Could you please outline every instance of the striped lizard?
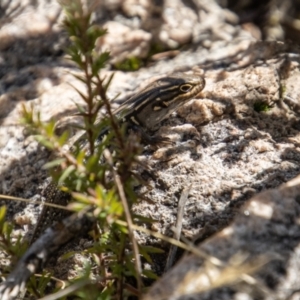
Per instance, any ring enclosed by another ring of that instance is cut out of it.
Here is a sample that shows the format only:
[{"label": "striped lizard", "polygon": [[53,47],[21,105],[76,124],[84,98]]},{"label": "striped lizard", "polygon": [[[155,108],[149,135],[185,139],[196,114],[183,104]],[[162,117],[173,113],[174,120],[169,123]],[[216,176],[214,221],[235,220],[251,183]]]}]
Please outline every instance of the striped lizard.
[{"label": "striped lizard", "polygon": [[[158,125],[172,113],[181,106],[198,94],[205,87],[205,81],[203,77],[198,75],[187,75],[183,73],[176,73],[171,75],[161,78],[151,83],[122,104],[114,113],[120,123],[126,123],[128,129],[132,128],[140,134],[143,142],[147,144],[163,142],[166,139],[156,136],[150,136],[147,132],[152,132],[156,130]],[[33,234],[31,241],[35,241],[42,232],[55,220],[59,219],[59,215],[64,212],[56,208],[51,208],[45,205],[42,211]],[[54,204],[65,205],[69,202],[69,195],[57,189],[56,185],[50,183],[45,189],[44,194],[47,201]],[[75,143],[80,143],[82,148],[86,146],[86,138],[82,134]],[[103,137],[107,132],[105,128],[99,135],[96,142],[100,143]]]},{"label": "striped lizard", "polygon": [[[137,129],[141,134],[142,141],[146,143],[157,142],[161,141],[157,137],[148,135],[148,132],[152,132],[156,130],[158,125],[173,112],[188,101],[197,95],[205,86],[205,81],[203,77],[197,74],[188,75],[183,73],[175,73],[161,78],[151,83],[131,98],[126,101],[114,112],[119,123],[126,123],[127,128]],[[23,289],[25,284],[29,277],[40,269],[47,261],[51,255],[65,243],[88,228],[92,222],[83,214],[74,214],[67,218],[54,224],[55,214],[48,206],[44,206],[42,214],[38,222],[33,238],[36,239],[44,228],[51,225],[30,247],[20,260],[14,270],[0,286],[0,293],[1,299],[15,299],[19,291]],[[64,205],[69,201],[68,195],[60,191],[54,184],[50,183],[46,190],[49,189],[46,193],[47,202]],[[107,130],[100,131],[97,141],[100,143]],[[85,137],[83,134],[77,141],[81,144]]]}]

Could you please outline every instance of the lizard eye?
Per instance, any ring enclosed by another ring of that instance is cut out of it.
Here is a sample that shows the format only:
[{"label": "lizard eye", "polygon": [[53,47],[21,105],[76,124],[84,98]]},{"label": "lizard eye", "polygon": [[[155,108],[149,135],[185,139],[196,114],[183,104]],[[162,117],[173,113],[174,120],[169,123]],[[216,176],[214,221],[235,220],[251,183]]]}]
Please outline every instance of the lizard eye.
[{"label": "lizard eye", "polygon": [[184,92],[185,93],[189,92],[192,88],[193,86],[190,84],[182,84],[180,87],[180,91]]}]

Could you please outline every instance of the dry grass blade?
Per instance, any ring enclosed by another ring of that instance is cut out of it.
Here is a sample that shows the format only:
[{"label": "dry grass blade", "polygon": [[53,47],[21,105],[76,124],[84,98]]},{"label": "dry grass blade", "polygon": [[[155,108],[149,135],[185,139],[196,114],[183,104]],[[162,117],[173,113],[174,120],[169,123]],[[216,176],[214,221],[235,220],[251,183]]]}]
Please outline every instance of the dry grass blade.
[{"label": "dry grass blade", "polygon": [[118,175],[114,169],[111,155],[108,149],[104,150],[104,155],[107,160],[111,166],[115,182],[120,196],[126,217],[128,228],[129,237],[131,241],[135,259],[134,260],[136,271],[136,275],[138,286],[138,290],[141,291],[142,289],[142,282],[141,277],[142,271],[141,262],[139,257],[139,253],[138,246],[136,240],[134,236],[133,228],[133,224],[130,211],[124,190],[122,183],[119,176]]},{"label": "dry grass blade", "polygon": [[68,287],[53,294],[41,298],[38,300],[55,300],[60,299],[63,297],[67,296],[67,295],[76,291],[88,284],[92,282],[91,281],[87,279],[73,284]]},{"label": "dry grass blade", "polygon": [[[181,239],[180,238],[182,226],[183,217],[185,204],[188,198],[188,195],[191,189],[192,185],[190,185],[185,189],[184,189],[181,195],[180,199],[178,203],[178,208],[176,224],[174,231],[174,238],[177,240]],[[169,270],[172,266],[174,264],[175,256],[177,251],[177,247],[173,245],[171,245],[165,269],[165,272]]]}]

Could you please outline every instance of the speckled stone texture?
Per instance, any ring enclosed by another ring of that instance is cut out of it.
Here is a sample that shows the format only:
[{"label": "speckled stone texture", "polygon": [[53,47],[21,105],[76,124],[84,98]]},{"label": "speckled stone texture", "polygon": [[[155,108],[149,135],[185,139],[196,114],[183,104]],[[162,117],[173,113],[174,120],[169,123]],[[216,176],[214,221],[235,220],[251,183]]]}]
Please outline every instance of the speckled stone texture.
[{"label": "speckled stone texture", "polygon": [[[111,65],[121,58],[137,55],[143,58],[152,45],[159,42],[168,47],[166,52],[157,56],[136,72],[117,71],[108,94],[112,98],[119,94],[114,107],[158,76],[178,71],[202,70],[206,80],[206,87],[199,95],[162,124],[157,134],[168,137],[174,142],[172,146],[155,149],[146,146],[140,160],[147,162],[157,175],[157,179],[145,178],[151,190],[144,186],[138,186],[136,191],[152,201],[142,201],[134,208],[135,212],[156,220],[151,229],[171,236],[176,219],[178,201],[184,188],[191,184],[191,189],[185,206],[182,234],[186,239],[204,241],[203,249],[209,247],[213,255],[222,258],[225,254],[219,243],[226,238],[227,257],[244,249],[243,239],[247,236],[247,251],[251,258],[271,247],[268,243],[272,239],[272,247],[281,254],[281,243],[287,250],[277,268],[273,263],[267,264],[257,275],[260,285],[273,292],[258,295],[263,299],[276,299],[271,297],[285,290],[300,288],[290,278],[299,278],[299,271],[291,265],[297,264],[298,240],[294,235],[298,225],[297,197],[288,197],[282,194],[289,186],[278,187],[300,174],[299,130],[299,77],[300,51],[296,46],[282,43],[256,41],[249,32],[238,26],[236,15],[222,9],[213,1],[199,1],[200,5],[189,6],[186,1],[164,1],[165,7],[154,6],[152,1],[102,1],[102,7],[95,11],[95,21],[112,29],[99,47],[111,48],[113,55],[111,63],[103,73],[109,76]],[[5,13],[1,18],[0,41],[0,193],[33,200],[29,206],[17,201],[1,201],[1,205],[8,205],[8,219],[14,221],[16,229],[12,235],[31,235],[41,206],[34,204],[34,200],[44,200],[41,195],[46,185],[47,173],[42,168],[51,154],[40,146],[27,134],[20,122],[22,105],[31,106],[40,111],[43,121],[52,119],[60,121],[76,112],[74,102],[79,102],[80,98],[71,85],[81,89],[82,85],[72,76],[71,72],[81,73],[65,57],[64,48],[67,43],[66,36],[59,25],[62,19],[62,13],[56,1],[28,1],[17,7],[19,1],[3,2]],[[244,283],[244,289],[239,292],[229,288],[219,289],[198,299],[257,299],[251,283]],[[58,264],[55,270],[57,277],[65,278],[74,276],[82,264],[77,256],[74,260]],[[169,245],[151,237],[136,233],[140,243],[158,245],[167,250]],[[151,268],[161,274],[164,269],[165,255]],[[283,225],[270,230],[275,213],[280,215]],[[257,211],[251,212],[252,203],[258,203],[258,211],[273,211],[267,216],[257,216]],[[257,242],[253,230],[253,225],[259,226],[257,232],[263,234]],[[258,196],[247,202],[253,196],[260,192],[271,188],[275,190]],[[271,272],[276,279],[270,283],[263,278]],[[253,218],[247,217],[241,208],[244,203]],[[257,109],[261,104],[268,105],[267,112]],[[8,264],[6,258],[1,256],[1,265]],[[159,298],[156,285],[151,291]],[[71,246],[77,249],[87,241]],[[188,41],[191,43],[173,51]],[[293,181],[296,190],[299,181]],[[219,232],[217,236],[204,240]]]}]

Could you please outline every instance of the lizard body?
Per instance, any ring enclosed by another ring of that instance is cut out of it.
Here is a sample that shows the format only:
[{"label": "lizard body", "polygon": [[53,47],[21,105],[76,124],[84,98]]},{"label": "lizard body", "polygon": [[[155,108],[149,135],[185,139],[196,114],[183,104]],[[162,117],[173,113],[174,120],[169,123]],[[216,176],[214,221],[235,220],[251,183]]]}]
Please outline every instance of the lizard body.
[{"label": "lizard body", "polygon": [[[139,92],[138,92],[122,104],[119,108],[114,111],[115,116],[120,123],[126,123],[127,128],[133,128],[134,131],[138,131],[142,139],[146,143],[154,143],[163,142],[166,140],[159,137],[149,135],[148,132],[153,132],[161,122],[177,109],[195,96],[204,88],[205,84],[204,78],[198,75],[187,75],[183,73],[176,73],[159,79],[151,83]],[[43,208],[32,237],[31,243],[35,241],[38,237],[45,229],[56,221],[70,214],[57,208],[53,208],[45,205]],[[49,183],[43,193],[47,202],[64,206],[69,202],[71,196],[58,189],[55,184]],[[86,147],[86,135],[82,134],[75,142],[80,144],[81,149]],[[96,143],[100,143],[104,135],[107,134],[108,129],[104,129],[99,134]]]},{"label": "lizard body", "polygon": [[[203,77],[198,75],[187,75],[182,73],[178,73],[164,77],[155,81],[126,101],[115,111],[115,115],[119,123],[126,123],[127,127],[138,128],[142,133],[142,140],[148,142],[157,141],[156,138],[149,137],[147,132],[156,130],[159,123],[168,117],[171,113],[198,94],[205,87],[205,81]],[[80,212],[53,224],[57,217],[62,218],[57,209],[44,206],[43,211],[37,225],[33,238],[34,242],[22,257],[11,274],[7,278],[0,286],[0,299],[15,299],[20,291],[24,288],[25,284],[29,277],[40,269],[48,260],[50,256],[69,240],[83,232],[87,231],[93,221],[93,217],[89,216],[89,212]],[[45,195],[48,202],[56,204],[65,205],[69,200],[69,195],[63,192],[54,184],[50,183],[45,190]],[[85,133],[77,139],[76,143],[85,147]],[[100,143],[103,137],[107,132],[106,128],[98,134],[97,142]],[[46,226],[47,228],[41,236],[39,236]]]}]

